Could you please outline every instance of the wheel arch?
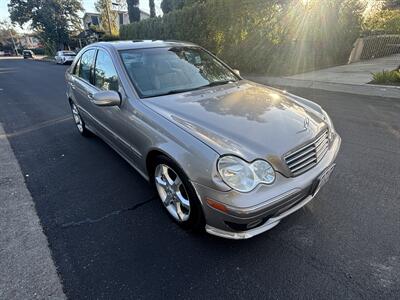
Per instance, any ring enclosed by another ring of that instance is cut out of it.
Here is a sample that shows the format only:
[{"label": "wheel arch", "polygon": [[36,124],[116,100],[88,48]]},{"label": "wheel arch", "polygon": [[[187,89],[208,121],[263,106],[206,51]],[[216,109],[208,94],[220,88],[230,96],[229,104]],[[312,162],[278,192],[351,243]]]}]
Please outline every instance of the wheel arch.
[{"label": "wheel arch", "polygon": [[155,167],[153,164],[156,157],[160,156],[164,156],[170,159],[187,175],[184,169],[179,162],[175,159],[174,159],[173,155],[168,154],[165,150],[158,148],[154,148],[149,151],[146,156],[146,170],[150,181],[151,180],[152,180],[154,168]]}]

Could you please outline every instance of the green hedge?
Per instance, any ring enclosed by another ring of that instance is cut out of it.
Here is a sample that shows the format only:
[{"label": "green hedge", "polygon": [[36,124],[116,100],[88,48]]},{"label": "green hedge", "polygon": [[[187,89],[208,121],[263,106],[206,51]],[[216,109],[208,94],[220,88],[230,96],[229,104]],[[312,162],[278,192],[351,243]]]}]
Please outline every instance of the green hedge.
[{"label": "green hedge", "polygon": [[360,31],[361,15],[358,9],[358,0],[325,0],[322,5],[318,0],[313,7],[307,7],[297,0],[293,0],[296,4],[289,1],[271,0],[267,1],[253,0],[210,0],[205,3],[201,3],[168,13],[162,17],[147,19],[140,22],[122,26],[120,33],[120,39],[155,39],[191,41],[208,49],[224,60],[233,67],[248,73],[291,74],[347,62],[352,46]]}]

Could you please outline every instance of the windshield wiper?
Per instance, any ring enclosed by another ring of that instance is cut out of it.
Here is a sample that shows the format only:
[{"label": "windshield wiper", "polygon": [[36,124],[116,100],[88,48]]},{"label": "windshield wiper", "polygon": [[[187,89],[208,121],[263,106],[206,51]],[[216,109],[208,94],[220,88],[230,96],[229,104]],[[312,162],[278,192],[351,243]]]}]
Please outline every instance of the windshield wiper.
[{"label": "windshield wiper", "polygon": [[203,87],[210,87],[215,86],[222,85],[234,82],[236,81],[230,80],[220,80],[222,81],[217,81],[211,82],[207,85]]},{"label": "windshield wiper", "polygon": [[193,88],[181,89],[176,89],[168,91],[167,92],[155,95],[147,96],[144,98],[151,97],[155,97],[169,95],[182,93],[192,91],[198,90],[214,86],[223,85],[229,83],[235,82],[236,81],[228,80],[223,80],[225,81],[220,81],[210,82],[209,84]]}]

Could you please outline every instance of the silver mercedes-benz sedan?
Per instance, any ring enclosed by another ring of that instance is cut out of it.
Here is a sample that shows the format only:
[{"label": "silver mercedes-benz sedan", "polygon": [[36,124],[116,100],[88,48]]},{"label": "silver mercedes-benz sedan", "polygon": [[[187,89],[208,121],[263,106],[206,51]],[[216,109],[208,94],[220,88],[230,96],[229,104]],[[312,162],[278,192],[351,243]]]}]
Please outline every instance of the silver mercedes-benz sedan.
[{"label": "silver mercedes-benz sedan", "polygon": [[66,75],[68,99],[77,128],[83,136],[94,134],[102,138],[146,179],[154,184],[162,204],[171,218],[184,228],[204,229],[210,234],[233,239],[247,239],[270,229],[279,223],[281,219],[291,214],[310,202],[329,178],[334,168],[341,141],[327,113],[318,105],[306,99],[243,79],[237,70],[232,69],[205,49],[190,43],[162,41],[122,41],[107,43],[103,42],[89,45],[80,51]]}]

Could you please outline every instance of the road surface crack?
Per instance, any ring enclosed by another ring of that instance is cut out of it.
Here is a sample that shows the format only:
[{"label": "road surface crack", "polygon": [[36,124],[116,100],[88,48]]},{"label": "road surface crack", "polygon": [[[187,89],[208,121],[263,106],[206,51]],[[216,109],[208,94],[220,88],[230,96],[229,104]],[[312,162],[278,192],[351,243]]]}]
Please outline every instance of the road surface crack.
[{"label": "road surface crack", "polygon": [[153,197],[147,200],[136,204],[131,207],[114,211],[111,212],[99,218],[94,219],[88,218],[84,219],[80,221],[76,221],[65,223],[61,225],[62,228],[66,228],[75,227],[87,224],[91,224],[100,222],[112,216],[120,215],[121,214],[126,212],[133,211],[146,204],[156,199],[156,197]]}]

